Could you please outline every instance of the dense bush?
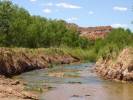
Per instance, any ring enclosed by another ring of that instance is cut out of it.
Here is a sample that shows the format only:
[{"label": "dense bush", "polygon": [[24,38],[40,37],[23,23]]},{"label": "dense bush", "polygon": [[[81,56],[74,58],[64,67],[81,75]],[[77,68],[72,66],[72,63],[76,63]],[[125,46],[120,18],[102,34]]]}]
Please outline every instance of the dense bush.
[{"label": "dense bush", "polygon": [[114,58],[119,52],[119,51],[128,46],[133,46],[133,34],[129,29],[125,30],[121,28],[117,28],[119,29],[113,29],[112,32],[110,32],[106,38],[102,40],[97,40],[95,43],[94,49],[95,51],[98,55],[98,57],[108,58],[112,57],[110,58]]},{"label": "dense bush", "polygon": [[78,47],[87,48],[88,44],[88,40],[82,38],[77,34],[79,34],[75,28],[76,27],[70,27],[68,28],[65,21],[59,20],[53,20],[47,19],[43,17],[37,16],[31,16],[28,11],[24,10],[26,9],[21,8],[16,5],[12,4],[12,2],[8,1],[0,1],[0,46],[6,46],[15,47],[13,46],[20,47],[27,47],[31,48],[46,47],[58,47],[63,45],[71,47]]},{"label": "dense bush", "polygon": [[[78,32],[77,31],[76,27],[72,26],[67,27],[69,26],[68,25],[65,21],[61,20],[53,20],[38,16],[31,16],[28,11],[24,10],[26,9],[21,8],[16,5],[12,4],[12,2],[8,1],[1,0],[0,3],[0,46],[13,47],[26,47],[31,48],[52,47],[74,47],[79,48],[74,50],[70,48],[65,50],[73,53],[73,54],[85,59],[89,59],[91,61],[95,61],[97,57],[102,57],[103,59],[110,58],[114,58],[119,52],[121,50],[127,46],[133,46],[133,34],[129,29],[125,30],[121,28],[115,29],[114,29],[108,34],[106,38],[102,39],[99,39],[95,41],[91,41],[80,37]],[[88,48],[89,46],[89,49],[83,50],[80,48]]]}]

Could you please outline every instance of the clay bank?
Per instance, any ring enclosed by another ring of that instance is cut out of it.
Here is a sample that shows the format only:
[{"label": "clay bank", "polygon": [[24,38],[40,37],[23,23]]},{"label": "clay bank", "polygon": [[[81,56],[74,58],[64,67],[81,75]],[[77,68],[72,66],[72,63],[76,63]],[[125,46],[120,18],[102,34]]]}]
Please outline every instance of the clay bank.
[{"label": "clay bank", "polygon": [[[73,56],[72,56],[69,54],[63,54],[63,52],[59,49],[52,49],[51,53],[50,50],[42,49],[33,49],[17,48],[16,49],[10,48],[0,48],[0,73],[1,75],[10,76],[22,73],[28,71],[36,69],[40,69],[50,67],[53,65],[51,64],[67,64],[80,61],[81,60],[77,58]],[[52,54],[51,54],[52,52],[56,52]]]},{"label": "clay bank", "polygon": [[133,81],[133,48],[126,48],[122,51],[121,51],[117,58],[113,59],[109,58],[105,59],[99,59],[96,63],[96,68],[95,68],[97,73],[103,77],[109,79],[113,80],[128,81]]}]

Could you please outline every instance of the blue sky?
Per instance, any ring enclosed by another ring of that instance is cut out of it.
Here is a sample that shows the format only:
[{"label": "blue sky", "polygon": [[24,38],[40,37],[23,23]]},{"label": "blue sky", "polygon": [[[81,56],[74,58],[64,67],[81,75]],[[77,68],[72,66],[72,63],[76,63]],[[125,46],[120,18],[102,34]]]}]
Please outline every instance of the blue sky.
[{"label": "blue sky", "polygon": [[38,15],[43,16],[48,18],[57,19],[63,19],[69,22],[75,23],[79,25],[79,26],[83,26],[87,27],[92,26],[111,25],[114,27],[118,27],[131,28],[129,29],[133,30],[133,24],[131,24],[131,22],[133,19],[133,0],[12,0],[13,2],[13,3],[17,4],[22,7],[23,7],[29,11],[31,15]]}]

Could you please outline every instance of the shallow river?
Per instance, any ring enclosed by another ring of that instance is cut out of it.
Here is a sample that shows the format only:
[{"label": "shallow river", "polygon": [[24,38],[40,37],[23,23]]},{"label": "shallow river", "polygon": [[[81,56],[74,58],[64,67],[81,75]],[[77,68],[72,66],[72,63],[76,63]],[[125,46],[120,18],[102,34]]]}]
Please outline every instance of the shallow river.
[{"label": "shallow river", "polygon": [[86,63],[82,64],[67,65],[61,66],[55,66],[54,68],[38,70],[30,72],[25,73],[18,76],[16,77],[26,82],[27,84],[26,89],[30,89],[40,91],[42,92],[42,95],[40,96],[40,100],[133,100],[133,84],[125,83],[112,82],[107,80],[104,80],[100,78],[92,71],[93,67],[94,64],[90,63]]}]

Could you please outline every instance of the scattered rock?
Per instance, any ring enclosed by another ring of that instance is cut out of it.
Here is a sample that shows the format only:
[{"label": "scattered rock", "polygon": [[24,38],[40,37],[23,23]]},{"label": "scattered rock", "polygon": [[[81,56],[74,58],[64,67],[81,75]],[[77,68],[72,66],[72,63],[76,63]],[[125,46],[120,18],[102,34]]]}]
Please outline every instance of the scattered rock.
[{"label": "scattered rock", "polygon": [[69,81],[68,83],[73,84],[82,84],[82,82],[73,82]]},{"label": "scattered rock", "polygon": [[11,85],[16,85],[20,84],[20,81],[16,80],[16,81],[11,82]]},{"label": "scattered rock", "polygon": [[10,100],[22,100],[26,99],[31,100],[40,100],[38,98],[38,94],[36,93],[30,92],[32,91],[29,92],[24,90],[24,86],[23,85],[20,81],[7,78],[0,78],[0,100],[5,100],[3,99]]},{"label": "scattered rock", "polygon": [[73,95],[70,97],[82,97],[78,95],[77,95]]},{"label": "scattered rock", "polygon": [[88,94],[86,95],[84,96],[92,96]]}]

